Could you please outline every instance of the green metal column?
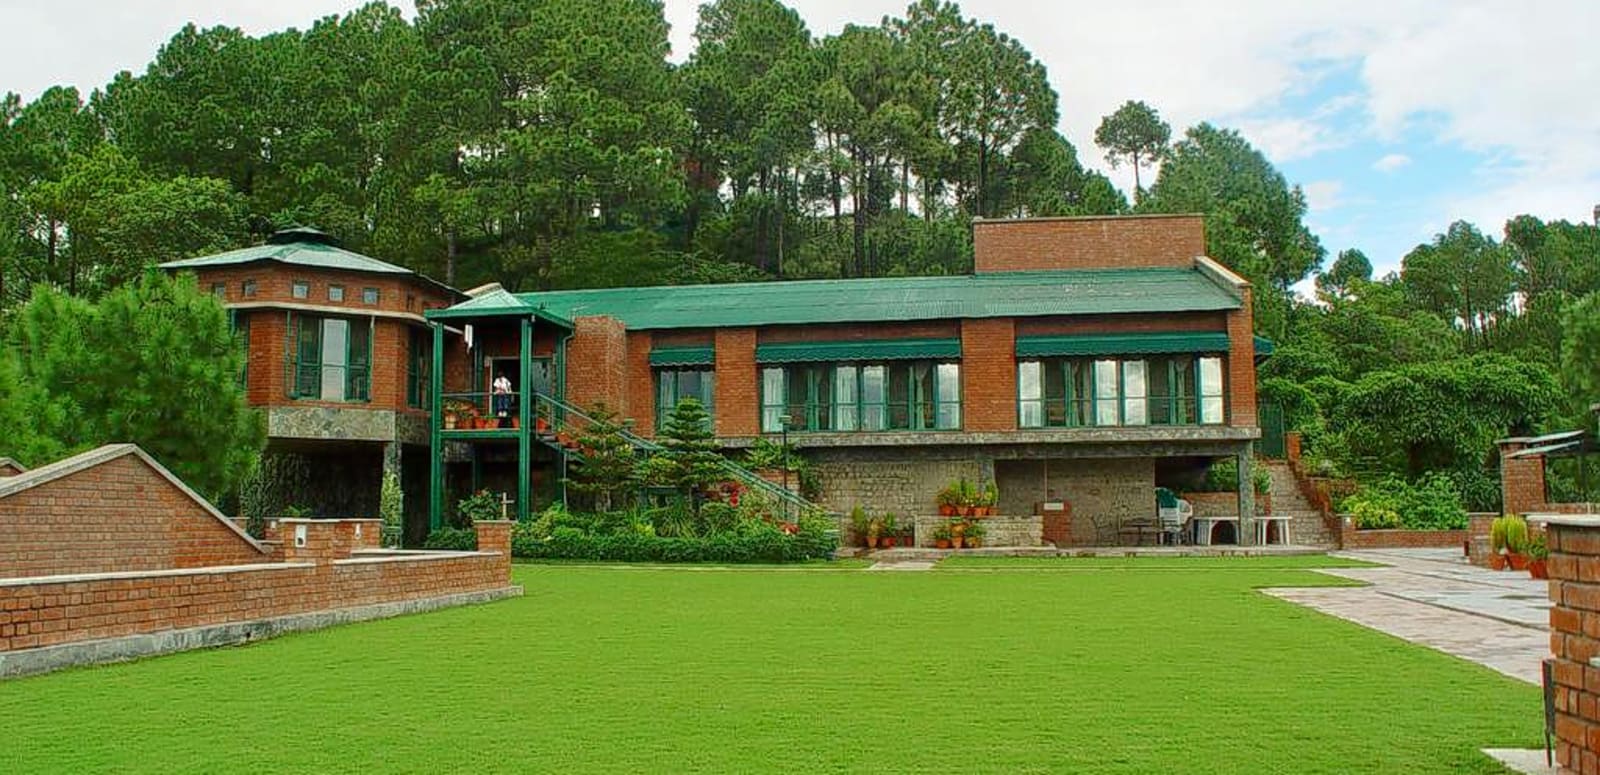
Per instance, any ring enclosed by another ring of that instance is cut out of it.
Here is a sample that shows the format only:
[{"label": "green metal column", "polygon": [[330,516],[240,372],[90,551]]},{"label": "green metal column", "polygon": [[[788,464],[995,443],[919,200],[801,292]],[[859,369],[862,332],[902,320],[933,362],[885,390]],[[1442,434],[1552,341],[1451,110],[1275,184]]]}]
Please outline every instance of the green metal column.
[{"label": "green metal column", "polygon": [[430,531],[442,525],[444,482],[442,424],[442,400],[444,349],[444,330],[440,323],[430,323],[432,330],[432,366],[430,376],[430,474],[429,523]]},{"label": "green metal column", "polygon": [[533,352],[532,317],[523,317],[520,322],[519,381],[520,396],[518,400],[520,429],[517,435],[518,443],[518,486],[517,513],[519,521],[526,521],[530,514],[530,490],[531,433],[530,410],[533,399],[531,387],[531,360]]}]

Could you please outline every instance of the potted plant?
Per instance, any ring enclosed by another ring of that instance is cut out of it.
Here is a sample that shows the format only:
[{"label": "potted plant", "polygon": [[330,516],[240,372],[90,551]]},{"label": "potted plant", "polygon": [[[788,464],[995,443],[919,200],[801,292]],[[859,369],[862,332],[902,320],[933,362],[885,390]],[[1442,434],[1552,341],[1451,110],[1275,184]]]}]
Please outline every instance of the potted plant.
[{"label": "potted plant", "polygon": [[868,533],[871,521],[864,510],[859,505],[851,510],[849,517],[853,534],[862,546],[870,548],[868,541]]},{"label": "potted plant", "polygon": [[1506,531],[1506,545],[1508,565],[1513,570],[1525,570],[1528,562],[1527,550],[1529,541],[1529,536],[1526,522],[1521,516],[1510,516],[1508,520]]},{"label": "potted plant", "polygon": [[969,526],[965,520],[951,520],[951,539],[953,548],[960,549],[964,547],[965,533]]},{"label": "potted plant", "polygon": [[897,520],[895,515],[891,512],[885,514],[881,521],[880,542],[884,548],[895,548],[898,536],[897,529]]},{"label": "potted plant", "polygon": [[883,532],[884,524],[882,518],[872,518],[868,524],[867,542],[869,548],[875,549],[878,548]]},{"label": "potted plant", "polygon": [[937,493],[936,500],[940,516],[947,517],[956,516],[959,505],[960,496],[959,485],[953,480]]},{"label": "potted plant", "polygon": [[991,516],[995,515],[998,501],[998,492],[997,487],[994,481],[990,479],[985,486],[981,498],[982,516]]},{"label": "potted plant", "polygon": [[979,501],[979,493],[974,483],[964,477],[959,480],[959,497],[958,501],[960,516],[968,517],[973,516]]},{"label": "potted plant", "polygon": [[1527,568],[1531,578],[1538,579],[1549,579],[1547,565],[1549,553],[1545,535],[1537,534],[1529,542],[1527,548],[1528,559]]},{"label": "potted plant", "polygon": [[459,426],[470,427],[471,405],[464,401],[457,399],[452,399],[445,402],[443,410],[444,429],[453,430]]},{"label": "potted plant", "polygon": [[933,532],[933,536],[936,548],[941,549],[949,549],[952,545],[952,531],[949,523],[944,523],[935,528]]},{"label": "potted plant", "polygon": [[967,525],[964,534],[965,545],[969,548],[976,548],[980,547],[987,530],[983,524],[975,522]]},{"label": "potted plant", "polygon": [[1489,561],[1491,570],[1504,570],[1507,564],[1506,556],[1507,552],[1506,535],[1509,517],[1504,516],[1493,519],[1491,523],[1489,536],[1490,550]]}]

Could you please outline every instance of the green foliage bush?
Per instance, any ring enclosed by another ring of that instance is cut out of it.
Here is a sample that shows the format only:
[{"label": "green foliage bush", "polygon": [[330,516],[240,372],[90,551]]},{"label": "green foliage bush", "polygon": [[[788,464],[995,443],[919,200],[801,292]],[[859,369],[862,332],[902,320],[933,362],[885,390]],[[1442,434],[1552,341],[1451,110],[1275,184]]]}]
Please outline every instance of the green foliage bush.
[{"label": "green foliage bush", "polygon": [[1467,514],[1456,486],[1450,476],[1440,473],[1430,473],[1414,485],[1392,475],[1375,484],[1364,485],[1343,500],[1340,508],[1353,519],[1358,529],[1388,529],[1399,528],[1425,530],[1464,529],[1467,525]]},{"label": "green foliage bush", "polygon": [[430,532],[422,548],[433,550],[473,551],[477,549],[477,533],[473,528],[441,527]]},{"label": "green foliage bush", "polygon": [[592,534],[576,527],[557,527],[544,539],[531,530],[513,530],[513,556],[526,558],[629,562],[746,564],[751,563],[790,563],[829,558],[838,545],[830,521],[819,517],[804,517],[792,535],[770,522],[754,521],[741,524],[739,529],[703,537],[660,536],[638,531]]},{"label": "green foliage bush", "polygon": [[[1238,488],[1238,473],[1237,462],[1231,458],[1214,462],[1207,471],[1203,487],[1205,492],[1236,492]],[[1268,494],[1271,489],[1271,475],[1263,466],[1252,466],[1252,483],[1256,494]]]}]

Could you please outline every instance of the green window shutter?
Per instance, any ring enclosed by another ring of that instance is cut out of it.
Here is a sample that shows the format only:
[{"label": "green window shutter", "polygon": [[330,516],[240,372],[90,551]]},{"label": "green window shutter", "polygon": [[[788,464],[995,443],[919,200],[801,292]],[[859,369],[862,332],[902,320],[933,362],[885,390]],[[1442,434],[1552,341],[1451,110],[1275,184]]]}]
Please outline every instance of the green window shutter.
[{"label": "green window shutter", "polygon": [[297,337],[294,398],[321,398],[321,318],[301,315],[296,317]]},{"label": "green window shutter", "polygon": [[366,327],[353,320],[349,328],[346,364],[346,397],[348,401],[363,402],[370,400],[371,344],[374,323],[370,318]]}]

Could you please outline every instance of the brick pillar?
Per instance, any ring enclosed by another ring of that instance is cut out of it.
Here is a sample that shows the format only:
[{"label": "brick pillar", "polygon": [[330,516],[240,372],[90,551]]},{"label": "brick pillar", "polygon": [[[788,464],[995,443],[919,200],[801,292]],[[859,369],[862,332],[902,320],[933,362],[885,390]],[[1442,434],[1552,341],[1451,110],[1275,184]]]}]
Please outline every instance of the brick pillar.
[{"label": "brick pillar", "polygon": [[482,520],[472,523],[477,537],[478,552],[499,552],[509,555],[511,551],[511,535],[514,522],[509,520]]},{"label": "brick pillar", "polygon": [[1497,441],[1501,457],[1502,501],[1502,512],[1506,514],[1525,514],[1530,512],[1546,510],[1545,459],[1541,456],[1510,458],[1511,454],[1527,448],[1527,439],[1514,438]]},{"label": "brick pillar", "polygon": [[1297,431],[1289,431],[1285,433],[1285,451],[1286,460],[1294,470],[1298,471],[1300,466],[1302,451],[1302,434]]},{"label": "brick pillar", "polygon": [[353,549],[380,549],[381,545],[383,521],[378,518],[340,520],[351,524],[351,544]]},{"label": "brick pillar", "polygon": [[354,526],[351,521],[288,518],[278,520],[285,562],[310,562],[320,565],[330,564],[334,561],[348,558],[355,547]]},{"label": "brick pillar", "polygon": [[759,372],[755,360],[757,339],[755,330],[751,328],[716,329],[714,337],[715,359],[715,421],[716,435],[720,437],[746,437],[760,435],[760,417]]},{"label": "brick pillar", "polygon": [[655,435],[655,383],[650,362],[653,341],[650,331],[633,331],[627,333],[627,352],[625,384],[627,399],[625,416],[633,422],[632,432],[649,439]]},{"label": "brick pillar", "polygon": [[1560,773],[1600,773],[1600,691],[1600,667],[1591,662],[1600,652],[1600,561],[1600,520],[1590,516],[1552,519],[1547,526],[1549,557],[1549,593],[1553,606],[1550,613],[1551,647],[1554,659],[1555,750]]},{"label": "brick pillar", "polygon": [[1226,367],[1227,371],[1227,401],[1230,412],[1230,424],[1234,426],[1253,427],[1257,425],[1257,407],[1254,333],[1251,289],[1247,286],[1241,288],[1242,308],[1227,313],[1226,322],[1229,341],[1229,349]]},{"label": "brick pillar", "polygon": [[963,430],[974,432],[995,431],[1004,432],[1017,430],[1017,399],[1014,319],[1006,318],[966,319],[961,321]]},{"label": "brick pillar", "polygon": [[603,403],[612,411],[625,412],[628,405],[624,391],[627,362],[627,336],[621,321],[607,316],[585,316],[574,319],[574,333],[567,352],[566,365],[567,377],[565,400],[581,409],[587,410],[597,403]]}]

